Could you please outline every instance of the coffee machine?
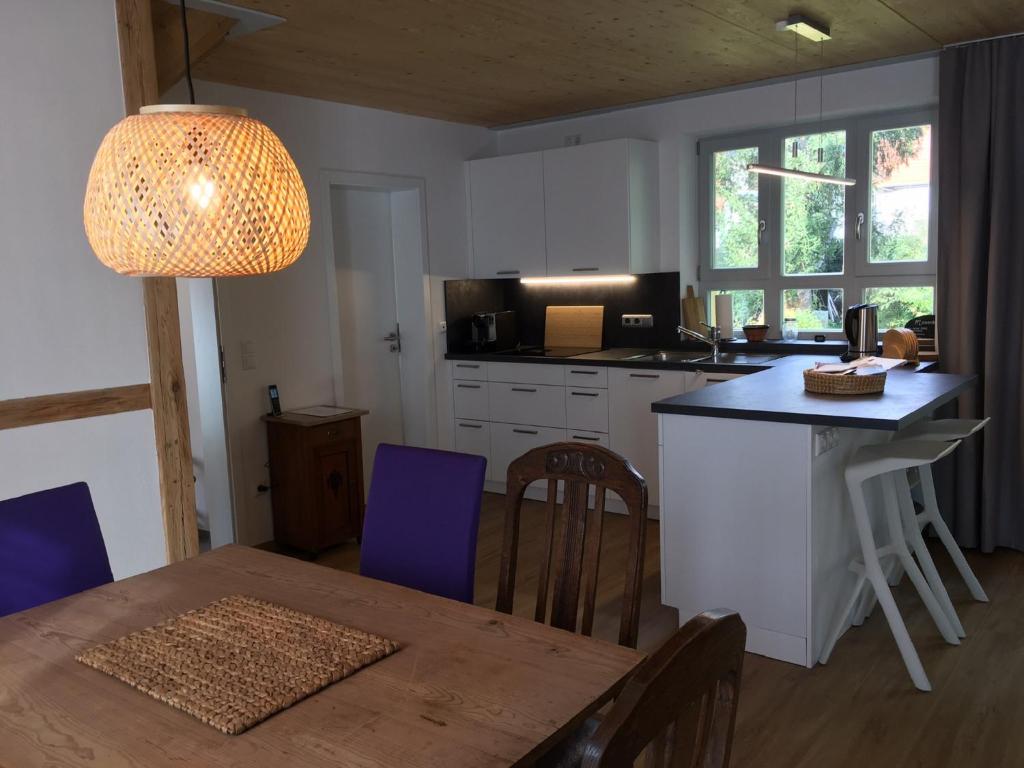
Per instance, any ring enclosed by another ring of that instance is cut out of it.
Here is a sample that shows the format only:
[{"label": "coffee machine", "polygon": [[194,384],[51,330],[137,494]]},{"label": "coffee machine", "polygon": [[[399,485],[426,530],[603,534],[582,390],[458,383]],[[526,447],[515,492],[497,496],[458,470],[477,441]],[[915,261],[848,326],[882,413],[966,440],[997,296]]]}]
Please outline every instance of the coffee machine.
[{"label": "coffee machine", "polygon": [[516,314],[513,310],[512,311],[488,312],[475,313],[471,318],[472,344],[475,352],[499,352],[514,349],[518,343],[516,331]]},{"label": "coffee machine", "polygon": [[848,351],[841,358],[843,362],[850,362],[858,358],[878,355],[878,348],[877,305],[864,303],[852,306],[847,309],[844,320],[844,331],[849,343]]}]

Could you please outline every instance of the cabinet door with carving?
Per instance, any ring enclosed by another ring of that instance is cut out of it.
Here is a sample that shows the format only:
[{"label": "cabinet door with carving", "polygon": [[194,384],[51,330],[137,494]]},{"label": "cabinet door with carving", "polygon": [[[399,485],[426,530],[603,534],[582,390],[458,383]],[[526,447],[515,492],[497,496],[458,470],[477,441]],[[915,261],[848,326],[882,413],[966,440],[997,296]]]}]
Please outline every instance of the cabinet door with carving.
[{"label": "cabinet door with carving", "polygon": [[346,446],[322,446],[316,450],[316,463],[319,487],[321,539],[323,546],[332,546],[346,539],[358,536],[360,507],[357,499],[359,486],[358,469],[355,453]]}]

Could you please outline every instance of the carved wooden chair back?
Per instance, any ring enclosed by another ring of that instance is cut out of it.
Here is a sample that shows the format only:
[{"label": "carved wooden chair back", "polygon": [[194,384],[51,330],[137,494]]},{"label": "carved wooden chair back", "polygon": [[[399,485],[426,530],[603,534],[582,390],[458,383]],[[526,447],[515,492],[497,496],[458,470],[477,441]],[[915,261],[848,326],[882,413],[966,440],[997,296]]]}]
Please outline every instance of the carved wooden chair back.
[{"label": "carved wooden chair back", "polygon": [[641,664],[593,735],[583,746],[583,768],[618,768],[637,764],[637,758],[643,755],[647,768],[724,768],[728,767],[736,717],[746,634],[746,629],[738,614],[725,611],[705,612],[690,620],[657,651]]},{"label": "carved wooden chair back", "polygon": [[[507,476],[505,531],[498,587],[497,610],[512,614],[516,578],[521,510],[525,491],[530,484],[542,480],[548,481],[543,551],[539,574],[535,619],[542,622],[548,621],[549,583],[553,581],[550,603],[550,625],[590,636],[593,626],[603,523],[607,490],[616,493],[627,506],[629,521],[629,539],[619,637],[619,644],[636,647],[639,622],[647,517],[647,488],[644,479],[626,459],[603,447],[567,442],[535,448],[509,464]],[[583,599],[582,620],[578,617],[581,592]],[[594,506],[589,506],[591,487],[594,491]],[[556,502],[559,489],[564,499],[560,505]]]}]

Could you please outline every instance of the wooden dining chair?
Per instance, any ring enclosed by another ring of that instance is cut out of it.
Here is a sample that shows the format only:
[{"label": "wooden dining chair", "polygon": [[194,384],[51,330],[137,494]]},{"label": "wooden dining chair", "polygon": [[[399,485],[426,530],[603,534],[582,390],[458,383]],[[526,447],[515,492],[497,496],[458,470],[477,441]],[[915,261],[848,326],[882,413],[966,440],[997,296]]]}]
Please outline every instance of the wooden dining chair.
[{"label": "wooden dining chair", "polygon": [[74,594],[113,581],[107,553],[88,486],[83,481],[73,484],[0,501],[0,617]]},{"label": "wooden dining chair", "polygon": [[638,667],[593,735],[582,744],[582,768],[620,768],[634,765],[643,752],[649,768],[668,768],[678,766],[698,766],[702,768],[724,768],[728,767],[737,711],[746,633],[746,627],[737,613],[713,610],[694,617]]},{"label": "wooden dining chair", "polygon": [[[601,446],[567,442],[535,448],[512,462],[507,470],[506,515],[496,610],[513,613],[519,543],[521,509],[526,488],[536,481],[547,480],[547,503],[535,614],[538,622],[548,621],[549,583],[553,580],[550,602],[550,625],[590,636],[593,627],[606,493],[611,490],[623,500],[628,512],[629,537],[619,635],[619,644],[635,648],[637,641],[646,537],[648,496],[645,480],[626,459]],[[589,506],[590,492],[594,490],[594,506]],[[582,620],[579,615],[581,591],[583,600]],[[559,490],[564,500],[557,504]]]}]

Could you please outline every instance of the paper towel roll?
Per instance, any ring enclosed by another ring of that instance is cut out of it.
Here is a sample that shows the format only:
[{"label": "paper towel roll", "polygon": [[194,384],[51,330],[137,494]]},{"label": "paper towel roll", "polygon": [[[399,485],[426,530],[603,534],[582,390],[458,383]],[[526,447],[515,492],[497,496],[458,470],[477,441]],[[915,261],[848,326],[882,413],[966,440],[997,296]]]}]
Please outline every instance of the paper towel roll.
[{"label": "paper towel roll", "polygon": [[730,339],[734,336],[733,327],[732,296],[726,293],[722,293],[715,296],[715,323],[720,328],[722,339]]}]

